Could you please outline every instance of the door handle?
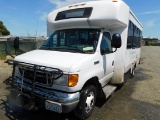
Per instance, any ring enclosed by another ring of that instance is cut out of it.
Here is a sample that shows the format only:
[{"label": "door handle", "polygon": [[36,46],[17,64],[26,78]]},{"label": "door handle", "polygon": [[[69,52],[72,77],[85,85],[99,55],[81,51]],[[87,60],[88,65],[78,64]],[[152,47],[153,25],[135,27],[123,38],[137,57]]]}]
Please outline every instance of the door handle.
[{"label": "door handle", "polygon": [[95,60],[94,65],[99,64],[99,61],[96,61]]}]

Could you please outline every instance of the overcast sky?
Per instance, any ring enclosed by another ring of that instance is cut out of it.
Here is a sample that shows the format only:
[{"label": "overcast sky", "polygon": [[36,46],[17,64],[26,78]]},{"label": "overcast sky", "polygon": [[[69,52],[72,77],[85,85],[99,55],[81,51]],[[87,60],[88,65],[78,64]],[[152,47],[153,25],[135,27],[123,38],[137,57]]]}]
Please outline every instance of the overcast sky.
[{"label": "overcast sky", "polygon": [[[0,0],[0,6],[1,4],[0,11],[0,20],[2,20],[4,24],[8,29],[11,33],[11,35],[22,36],[35,36],[37,30],[37,36],[46,36],[47,31],[46,30],[46,18],[48,13],[53,10],[70,4],[87,1],[91,1],[89,0]],[[145,37],[160,38],[160,0],[124,0],[131,8],[132,10],[143,25],[144,27],[143,36]]]}]

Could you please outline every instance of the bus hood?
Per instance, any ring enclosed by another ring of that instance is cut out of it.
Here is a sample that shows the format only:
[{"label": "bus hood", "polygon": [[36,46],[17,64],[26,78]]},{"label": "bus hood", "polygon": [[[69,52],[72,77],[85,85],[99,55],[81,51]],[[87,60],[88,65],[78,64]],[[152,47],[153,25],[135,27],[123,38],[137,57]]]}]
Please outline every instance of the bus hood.
[{"label": "bus hood", "polygon": [[[35,51],[28,52],[24,54],[20,55],[16,57],[15,57],[14,61],[22,62],[32,64],[45,66],[50,67],[57,68],[63,71],[64,72],[69,72],[70,68],[74,64],[78,62],[82,59],[90,55],[88,54],[75,53],[65,52],[56,51],[40,50],[33,50]],[[74,72],[80,71],[78,70]]]}]

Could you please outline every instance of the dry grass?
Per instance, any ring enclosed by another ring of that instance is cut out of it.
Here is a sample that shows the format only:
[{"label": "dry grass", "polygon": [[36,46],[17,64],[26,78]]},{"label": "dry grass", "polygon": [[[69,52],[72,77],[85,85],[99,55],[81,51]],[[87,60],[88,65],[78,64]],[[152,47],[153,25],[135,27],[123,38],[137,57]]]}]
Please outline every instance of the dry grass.
[{"label": "dry grass", "polygon": [[0,60],[5,60],[6,58],[6,54],[2,52],[0,52]]}]

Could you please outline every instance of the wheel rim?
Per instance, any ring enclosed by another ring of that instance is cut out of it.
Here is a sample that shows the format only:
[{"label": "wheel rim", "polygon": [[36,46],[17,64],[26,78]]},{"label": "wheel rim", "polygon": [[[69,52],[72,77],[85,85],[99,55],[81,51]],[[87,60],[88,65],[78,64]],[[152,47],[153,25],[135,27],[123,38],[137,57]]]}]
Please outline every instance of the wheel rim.
[{"label": "wheel rim", "polygon": [[93,109],[94,105],[94,101],[95,97],[93,92],[90,92],[87,97],[86,101],[85,108],[86,113],[88,113]]}]

